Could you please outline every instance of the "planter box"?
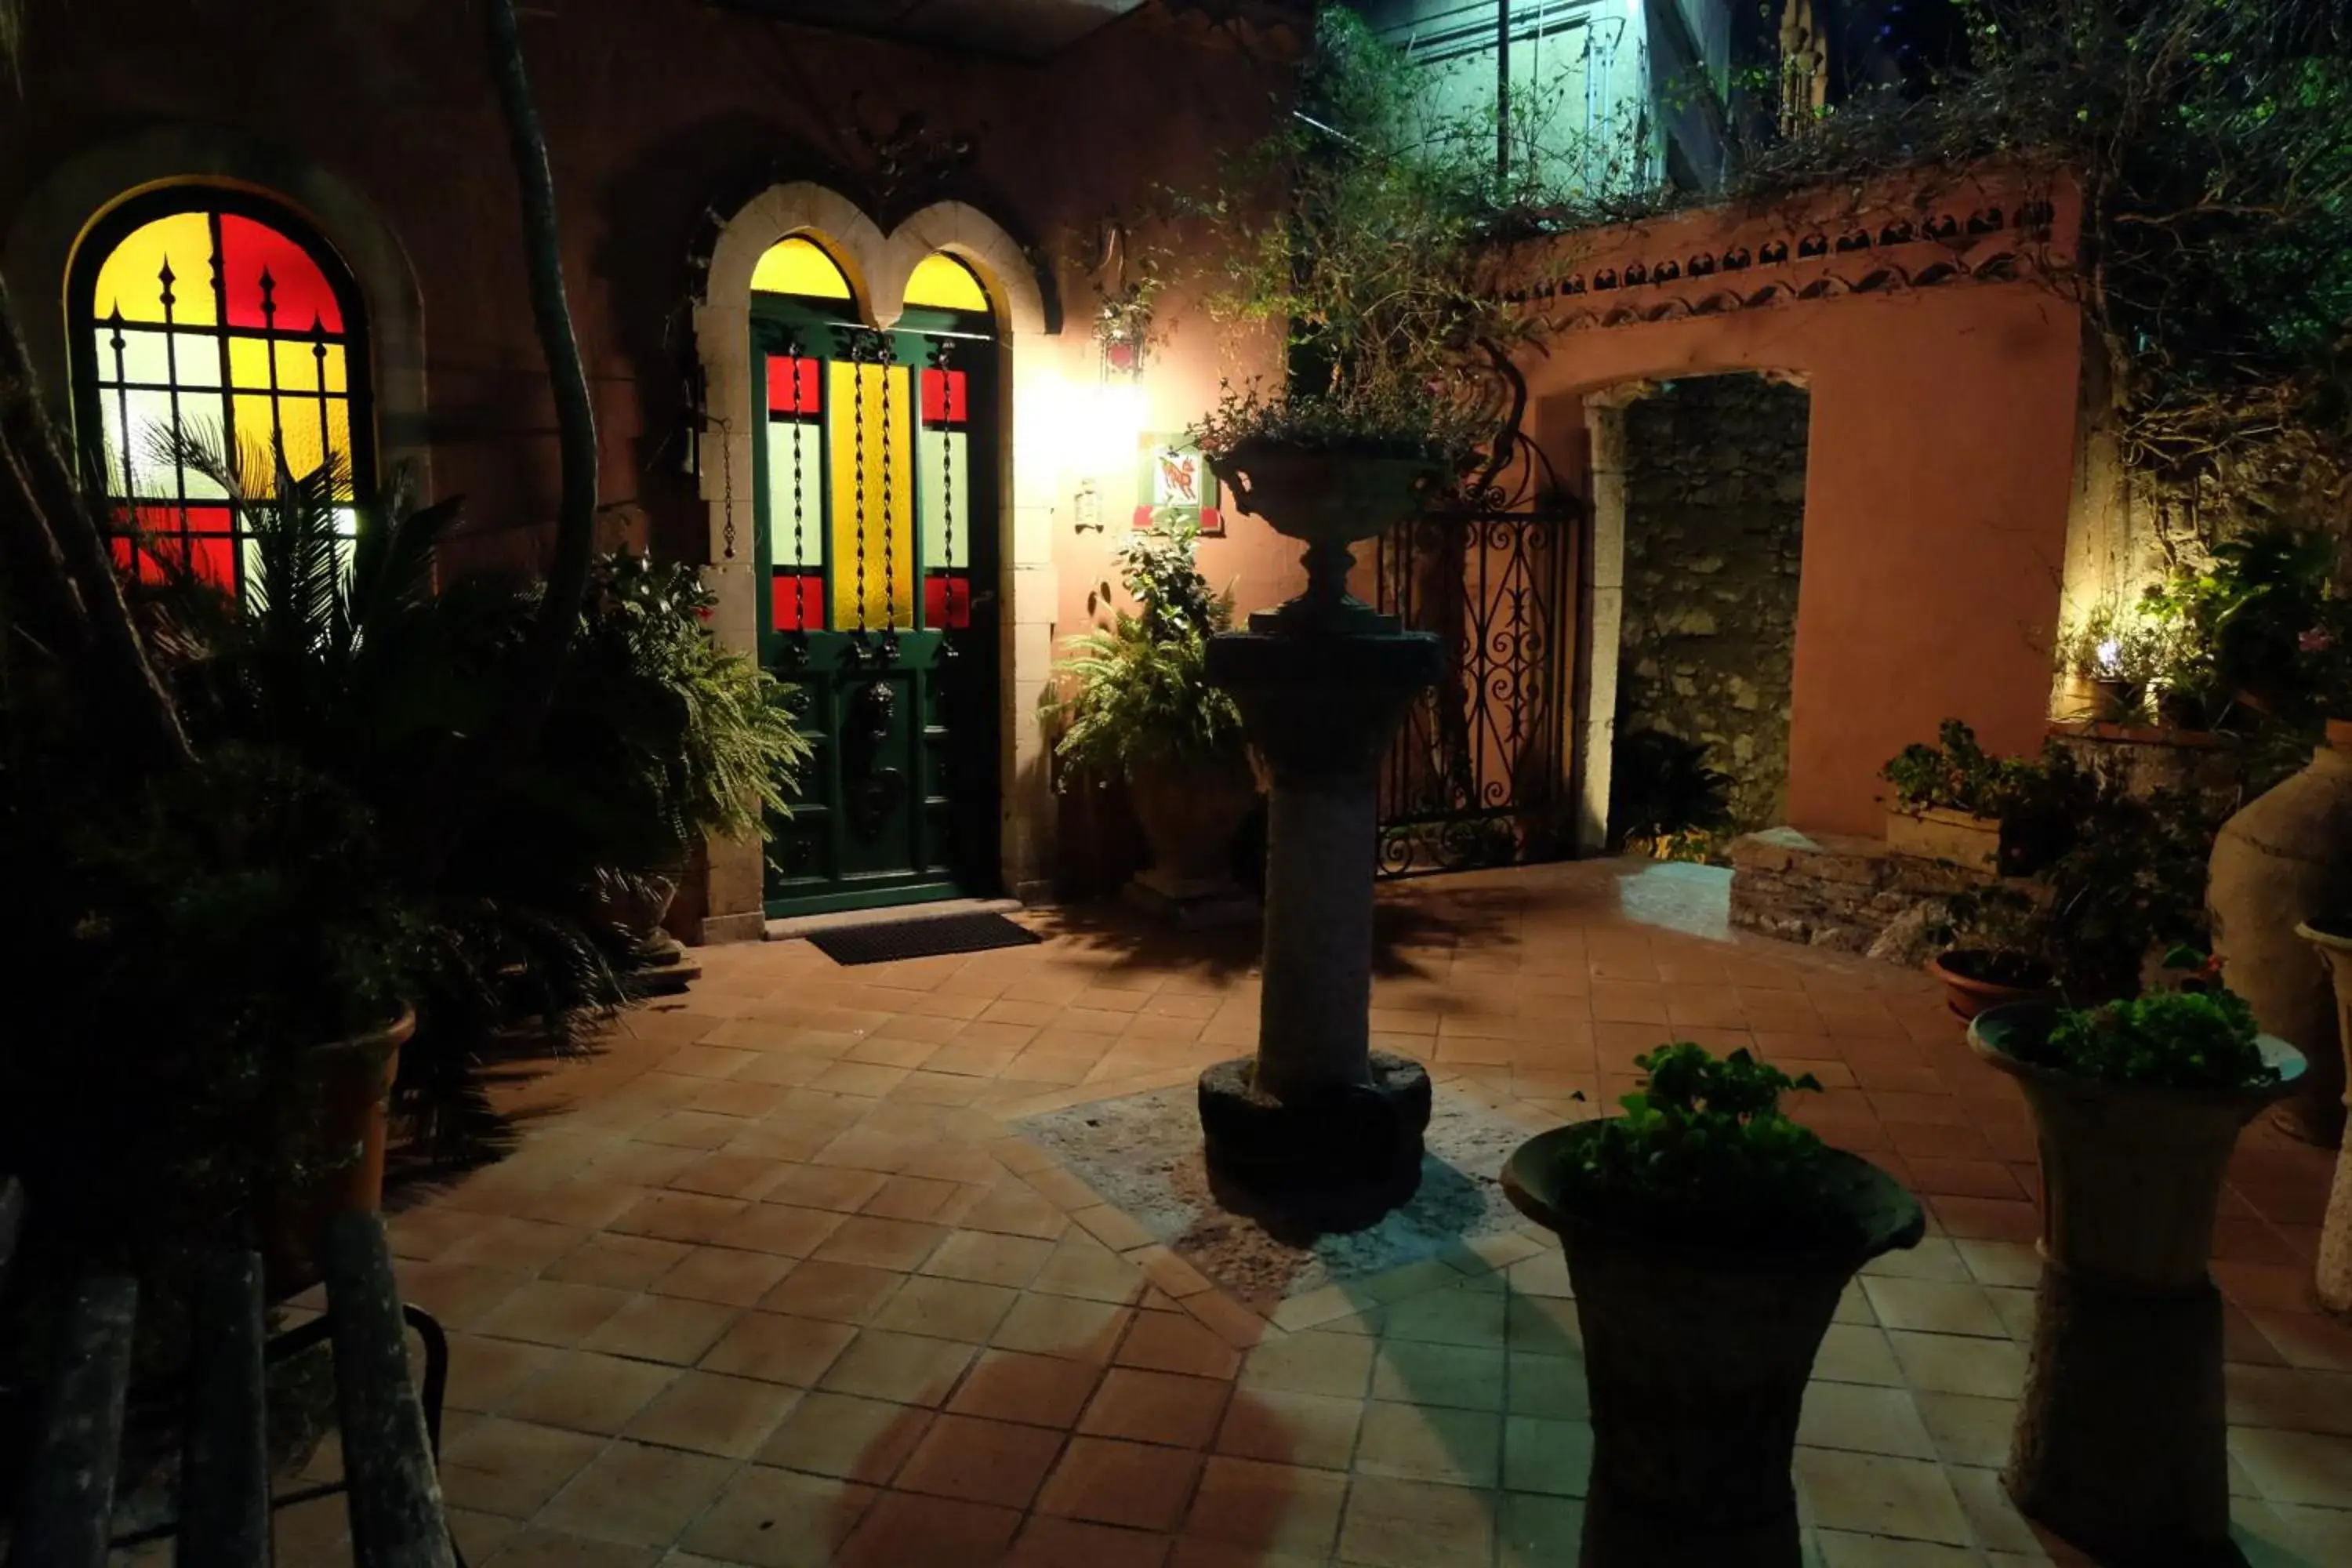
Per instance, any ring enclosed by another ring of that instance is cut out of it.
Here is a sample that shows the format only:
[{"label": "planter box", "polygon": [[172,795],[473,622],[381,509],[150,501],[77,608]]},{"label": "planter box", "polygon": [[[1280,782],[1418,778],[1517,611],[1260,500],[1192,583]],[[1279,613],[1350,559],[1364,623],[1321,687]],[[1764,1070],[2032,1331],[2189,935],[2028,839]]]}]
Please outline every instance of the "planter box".
[{"label": "planter box", "polygon": [[1888,847],[1896,853],[1919,858],[1942,861],[1973,870],[1997,874],[2002,863],[2002,826],[1998,818],[1979,817],[1943,808],[1928,808],[1916,812],[1889,812],[1886,835]]}]

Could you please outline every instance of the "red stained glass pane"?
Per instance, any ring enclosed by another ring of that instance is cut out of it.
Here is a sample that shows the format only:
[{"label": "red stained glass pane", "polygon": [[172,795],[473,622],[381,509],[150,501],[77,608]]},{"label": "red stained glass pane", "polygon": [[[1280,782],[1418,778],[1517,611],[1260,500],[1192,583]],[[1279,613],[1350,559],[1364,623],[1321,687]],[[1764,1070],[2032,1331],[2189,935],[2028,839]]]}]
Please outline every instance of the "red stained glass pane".
[{"label": "red stained glass pane", "polygon": [[925,625],[931,629],[966,629],[971,624],[971,586],[968,577],[933,574],[925,580]]},{"label": "red stained glass pane", "polygon": [[232,514],[227,507],[190,507],[186,511],[186,528],[191,533],[226,535],[232,531]]},{"label": "red stained glass pane", "polygon": [[820,410],[820,363],[817,359],[772,355],[767,362],[768,409],[771,414],[813,415]]},{"label": "red stained glass pane", "polygon": [[198,535],[185,541],[189,563],[196,576],[217,588],[233,593],[236,589],[236,542],[225,536]]},{"label": "red stained glass pane", "polygon": [[778,573],[772,575],[772,626],[777,630],[824,630],[823,579],[821,575]]},{"label": "red stained glass pane", "polygon": [[136,562],[136,542],[126,535],[115,534],[109,539],[109,548],[117,570],[127,574],[132,572]]},{"label": "red stained glass pane", "polygon": [[962,423],[968,417],[968,376],[964,371],[925,369],[922,374],[922,417],[925,424]]},{"label": "red stained glass pane", "polygon": [[[279,331],[310,331],[315,322],[335,335],[345,331],[340,305],[321,268],[296,241],[258,222],[231,213],[220,216],[223,282],[230,327],[260,328],[273,324]],[[263,272],[270,277],[269,300],[274,306],[274,317],[264,312]]]}]

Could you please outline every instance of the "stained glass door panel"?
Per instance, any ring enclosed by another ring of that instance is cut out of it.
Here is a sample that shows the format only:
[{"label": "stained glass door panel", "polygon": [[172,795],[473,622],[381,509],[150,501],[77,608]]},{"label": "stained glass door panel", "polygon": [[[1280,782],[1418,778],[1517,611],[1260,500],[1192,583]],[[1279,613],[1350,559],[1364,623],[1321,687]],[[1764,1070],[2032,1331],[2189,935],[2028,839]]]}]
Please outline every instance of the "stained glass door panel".
[{"label": "stained glass door panel", "polygon": [[993,573],[992,452],[971,436],[994,413],[993,344],[950,331],[904,330],[886,334],[824,317],[803,303],[756,294],[752,348],[762,430],[755,445],[756,569],[762,583],[761,660],[791,690],[817,756],[771,847],[766,896],[772,916],[868,907],[992,891],[996,856],[998,661],[992,594],[972,588]]}]

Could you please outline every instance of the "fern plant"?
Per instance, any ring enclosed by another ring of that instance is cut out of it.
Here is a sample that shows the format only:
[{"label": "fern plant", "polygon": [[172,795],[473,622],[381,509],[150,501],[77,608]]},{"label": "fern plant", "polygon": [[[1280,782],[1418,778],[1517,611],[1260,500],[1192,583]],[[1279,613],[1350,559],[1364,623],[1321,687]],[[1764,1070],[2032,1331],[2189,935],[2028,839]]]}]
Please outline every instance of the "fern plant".
[{"label": "fern plant", "polygon": [[1069,640],[1056,670],[1062,684],[1048,695],[1048,721],[1060,730],[1055,749],[1064,786],[1078,772],[1106,778],[1146,767],[1239,766],[1245,754],[1241,716],[1230,695],[1209,682],[1206,668],[1208,638],[1232,622],[1231,596],[1213,591],[1194,563],[1195,525],[1165,515],[1116,552],[1122,583],[1136,609],[1115,607],[1108,583],[1089,596],[1089,610],[1113,605],[1110,622]]}]

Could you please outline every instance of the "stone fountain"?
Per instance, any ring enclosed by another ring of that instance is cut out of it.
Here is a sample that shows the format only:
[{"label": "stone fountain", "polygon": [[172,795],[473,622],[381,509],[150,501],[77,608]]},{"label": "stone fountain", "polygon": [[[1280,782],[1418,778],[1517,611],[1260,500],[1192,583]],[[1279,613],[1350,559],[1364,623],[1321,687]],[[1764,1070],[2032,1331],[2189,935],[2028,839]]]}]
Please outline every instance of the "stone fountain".
[{"label": "stone fountain", "polygon": [[1240,510],[1307,544],[1305,593],[1210,643],[1208,678],[1233,694],[1270,779],[1259,1041],[1255,1055],[1215,1065],[1202,1075],[1198,1098],[1209,1169],[1224,1202],[1245,1212],[1276,1212],[1324,1229],[1357,1228],[1411,1197],[1417,1185],[1432,1096],[1427,1072],[1408,1058],[1369,1049],[1378,769],[1412,699],[1441,673],[1440,643],[1357,600],[1347,590],[1353,542],[1376,536],[1412,515],[1432,471],[1426,460],[1340,455],[1245,442],[1214,465]]}]

